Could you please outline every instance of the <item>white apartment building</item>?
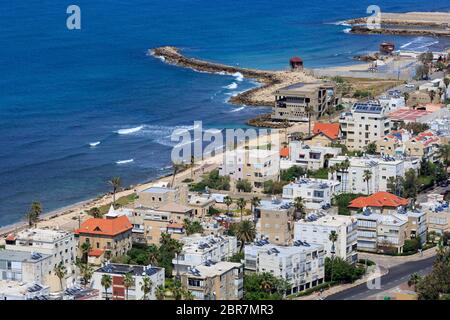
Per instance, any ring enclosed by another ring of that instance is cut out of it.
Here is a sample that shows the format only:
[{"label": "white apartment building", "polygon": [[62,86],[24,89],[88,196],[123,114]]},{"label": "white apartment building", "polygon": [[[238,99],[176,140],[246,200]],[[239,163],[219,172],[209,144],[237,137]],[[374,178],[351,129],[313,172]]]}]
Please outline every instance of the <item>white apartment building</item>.
[{"label": "white apartment building", "polygon": [[450,232],[450,206],[448,202],[443,200],[441,195],[442,198],[438,200],[436,199],[429,199],[429,201],[420,204],[421,208],[426,212],[428,232],[434,232],[441,235],[446,232]]},{"label": "white apartment building", "polygon": [[339,122],[341,126],[342,139],[349,150],[363,150],[369,143],[377,140],[389,133],[391,128],[391,123],[387,115],[386,109],[377,103],[371,102],[365,103],[355,103],[350,112],[343,112],[340,116]]},{"label": "white apartment building", "polygon": [[331,257],[333,252],[332,248],[333,244],[328,238],[333,230],[338,235],[337,240],[334,245],[334,255],[343,259],[350,263],[354,263],[358,261],[357,248],[357,220],[352,216],[332,215],[319,216],[313,214],[304,219],[296,222],[294,228],[294,239],[295,241],[299,240],[303,242],[319,244],[324,246],[326,256]]},{"label": "white apartment building", "polygon": [[340,193],[340,182],[336,180],[317,179],[301,178],[284,186],[282,197],[285,199],[294,201],[298,197],[302,198],[306,209],[310,210],[325,209],[331,205],[331,200],[335,194]]},{"label": "white apartment building", "polygon": [[395,248],[395,251],[402,254],[408,221],[406,220],[391,214],[383,214],[373,213],[367,209],[363,213],[354,215],[357,220],[357,244],[358,250],[363,251],[375,252],[382,251],[389,247]]},{"label": "white apartment building", "polygon": [[251,272],[263,273],[266,272],[271,274],[276,277],[280,277],[288,281],[292,287],[287,293],[289,294],[299,292],[316,286],[324,282],[324,254],[324,247],[321,245],[298,241],[291,246],[280,246],[271,244],[266,240],[260,240],[251,245],[245,245],[245,269]]},{"label": "white apartment building", "polygon": [[306,169],[311,170],[317,170],[325,167],[327,159],[335,157],[341,154],[342,151],[341,148],[328,147],[324,146],[310,146],[305,144],[301,141],[290,141],[288,148],[288,156],[280,160],[280,169],[287,169],[293,166],[300,166]]},{"label": "white apartment building", "polygon": [[11,300],[48,300],[50,292],[49,287],[44,285],[35,283],[31,283],[31,284],[18,281],[10,281],[0,280],[0,301]]},{"label": "white apartment building", "polygon": [[381,106],[385,108],[387,113],[392,112],[399,108],[407,106],[406,105],[404,96],[401,95],[395,92],[390,91],[387,95],[385,95],[378,97],[378,101]]},{"label": "white apartment building", "polygon": [[172,260],[174,266],[173,273],[175,274],[185,272],[191,268],[201,265],[208,262],[216,262],[225,261],[237,253],[237,241],[236,237],[228,236],[208,236],[194,235],[194,236],[182,238],[183,248],[180,254]]},{"label": "white apartment building", "polygon": [[[374,156],[366,157],[353,157],[339,156],[329,160],[330,166],[340,163],[348,159],[350,163],[349,168],[345,171],[338,171],[328,175],[330,179],[336,179],[341,182],[341,186],[342,192],[351,193],[371,194],[380,191],[387,191],[388,181],[389,177],[394,177],[398,176],[403,177],[405,173],[405,166],[403,160],[387,156],[379,157]],[[371,172],[371,177],[369,181],[364,180],[364,172],[367,170]]]},{"label": "white apartment building", "polygon": [[[142,289],[142,284],[145,277],[149,278],[151,282],[151,289],[147,296],[147,300],[156,300],[155,292],[157,287],[164,285],[165,277],[164,268],[149,266],[131,265],[123,264],[109,263],[94,271],[91,282],[91,287],[99,291],[100,296],[104,299],[119,300],[123,300],[127,299],[126,289],[124,285],[124,276],[127,274],[131,274],[133,278],[134,282],[132,286],[128,288],[128,300],[144,300],[144,293]],[[105,293],[105,288],[102,286],[101,281],[103,275],[107,275],[111,277],[111,286]]]},{"label": "white apartment building", "polygon": [[66,287],[72,283],[75,270],[74,265],[76,257],[77,245],[74,234],[63,230],[43,229],[33,228],[19,232],[15,235],[9,235],[7,239],[5,248],[9,250],[21,251],[29,253],[37,253],[51,256],[50,260],[52,272],[48,278],[48,284],[52,292],[60,290],[60,281],[53,270],[60,264],[65,266],[67,273],[65,279],[63,279],[63,286]]},{"label": "white apartment building", "polygon": [[270,180],[275,181],[279,178],[280,164],[279,153],[278,149],[274,150],[256,149],[251,149],[249,150],[240,150],[228,151],[224,153],[224,159],[222,164],[219,168],[219,174],[222,176],[229,176],[231,181],[235,184],[237,181],[246,180],[250,182],[254,192],[262,192],[265,182]]}]

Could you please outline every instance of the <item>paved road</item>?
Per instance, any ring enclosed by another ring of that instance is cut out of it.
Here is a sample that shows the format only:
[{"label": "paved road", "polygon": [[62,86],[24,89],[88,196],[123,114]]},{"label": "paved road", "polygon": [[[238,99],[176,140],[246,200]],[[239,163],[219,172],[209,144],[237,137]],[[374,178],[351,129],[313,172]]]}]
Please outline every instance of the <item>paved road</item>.
[{"label": "paved road", "polygon": [[423,275],[429,273],[431,270],[435,257],[433,257],[418,261],[405,263],[394,267],[389,270],[389,273],[381,277],[381,289],[368,289],[367,285],[366,283],[329,296],[324,300],[358,300],[367,299],[368,297],[393,288],[409,280],[410,275],[416,272]]}]

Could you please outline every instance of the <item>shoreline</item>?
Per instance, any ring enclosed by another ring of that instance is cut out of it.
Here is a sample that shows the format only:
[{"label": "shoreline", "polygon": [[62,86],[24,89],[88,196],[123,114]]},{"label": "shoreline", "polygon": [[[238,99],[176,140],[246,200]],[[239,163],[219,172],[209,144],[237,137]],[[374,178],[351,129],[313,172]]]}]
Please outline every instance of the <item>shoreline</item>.
[{"label": "shoreline", "polygon": [[279,71],[263,70],[239,67],[231,66],[219,63],[211,62],[195,58],[186,57],[181,53],[181,49],[173,46],[165,46],[147,50],[148,54],[163,61],[165,63],[195,70],[196,71],[214,74],[229,75],[234,75],[239,74],[246,78],[254,80],[261,85],[244,91],[229,99],[228,102],[235,105],[252,106],[264,106],[273,107],[273,98],[272,93],[278,89],[298,82],[314,82],[318,79],[304,71]]}]

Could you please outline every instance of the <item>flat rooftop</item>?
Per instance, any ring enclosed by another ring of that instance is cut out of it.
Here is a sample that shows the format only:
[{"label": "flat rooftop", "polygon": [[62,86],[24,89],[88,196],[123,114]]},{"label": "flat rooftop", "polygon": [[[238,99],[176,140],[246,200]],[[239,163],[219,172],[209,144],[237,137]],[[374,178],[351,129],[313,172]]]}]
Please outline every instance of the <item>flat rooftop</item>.
[{"label": "flat rooftop", "polygon": [[270,243],[266,240],[257,241],[250,245],[245,245],[245,254],[249,254],[255,256],[260,252],[265,252],[268,254],[276,254],[280,256],[291,256],[295,254],[303,253],[307,253],[313,251],[323,249],[322,245],[317,244],[298,241],[294,242],[298,245],[284,246],[275,245]]},{"label": "flat rooftop", "polygon": [[416,122],[416,120],[424,116],[431,114],[432,112],[424,110],[417,110],[406,108],[401,108],[389,114],[388,116],[391,120],[398,121],[407,121]]},{"label": "flat rooftop", "polygon": [[206,265],[205,264],[196,266],[196,267],[187,272],[193,276],[200,277],[210,277],[219,276],[226,272],[235,268],[239,268],[243,265],[241,263],[237,263],[222,261],[220,262],[216,262],[218,263],[211,262]]},{"label": "flat rooftop", "polygon": [[169,188],[161,187],[151,187],[147,189],[146,189],[140,192],[147,193],[157,193],[162,194],[175,191],[177,190]]},{"label": "flat rooftop", "polygon": [[298,92],[312,92],[323,87],[332,86],[334,86],[334,84],[330,82],[320,82],[306,83],[300,82],[302,83],[297,83],[283,87],[277,90],[278,91],[292,91],[293,93]]},{"label": "flat rooftop", "polygon": [[4,250],[0,250],[0,260],[5,260],[19,262],[32,262],[34,263],[39,262],[46,259],[50,257],[52,255],[48,255],[39,253],[33,253],[22,251],[13,250],[9,250],[3,249]]},{"label": "flat rooftop", "polygon": [[21,240],[27,240],[45,242],[52,242],[64,239],[66,237],[72,235],[68,231],[62,230],[46,229],[42,229],[34,228],[32,229],[27,229],[17,233],[16,239]]},{"label": "flat rooftop", "polygon": [[338,227],[342,225],[347,225],[351,224],[357,220],[350,216],[334,215],[325,215],[327,216],[320,217],[316,219],[305,220],[301,220],[296,223],[298,223],[304,225],[314,225]]},{"label": "flat rooftop", "polygon": [[261,210],[277,211],[286,210],[290,209],[292,205],[290,200],[277,199],[275,200],[262,200],[261,199],[260,204],[257,208]]},{"label": "flat rooftop", "polygon": [[110,263],[96,270],[96,272],[112,274],[118,274],[123,275],[131,273],[135,276],[141,276],[145,273],[146,275],[150,276],[159,272],[163,268],[148,266],[134,265],[120,264]]}]

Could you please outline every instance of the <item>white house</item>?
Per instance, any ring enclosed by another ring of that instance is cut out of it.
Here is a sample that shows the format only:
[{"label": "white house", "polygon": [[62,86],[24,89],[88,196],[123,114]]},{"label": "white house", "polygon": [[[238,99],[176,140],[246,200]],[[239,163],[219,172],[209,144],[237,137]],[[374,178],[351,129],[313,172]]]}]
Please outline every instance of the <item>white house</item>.
[{"label": "white house", "polygon": [[280,169],[287,169],[293,166],[300,166],[306,169],[311,170],[317,170],[325,167],[327,159],[335,157],[341,153],[341,148],[321,146],[310,146],[305,144],[301,141],[291,141],[288,147],[289,149],[287,157],[283,157],[280,161]]}]

